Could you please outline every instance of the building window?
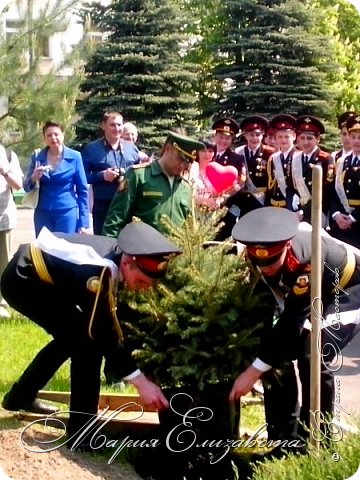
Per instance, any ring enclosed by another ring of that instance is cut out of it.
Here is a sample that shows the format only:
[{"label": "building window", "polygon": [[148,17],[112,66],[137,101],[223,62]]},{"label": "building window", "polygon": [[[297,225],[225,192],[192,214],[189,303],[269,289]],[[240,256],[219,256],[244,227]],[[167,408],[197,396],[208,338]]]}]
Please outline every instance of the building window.
[{"label": "building window", "polygon": [[97,44],[102,43],[103,39],[103,32],[91,31],[87,33],[86,37],[92,46]]},{"label": "building window", "polygon": [[15,40],[18,33],[22,26],[22,21],[20,20],[11,20],[7,19],[6,22],[6,40],[9,41]]},{"label": "building window", "polygon": [[38,58],[41,57],[50,57],[49,36],[44,34],[38,33],[36,37],[36,55]]}]

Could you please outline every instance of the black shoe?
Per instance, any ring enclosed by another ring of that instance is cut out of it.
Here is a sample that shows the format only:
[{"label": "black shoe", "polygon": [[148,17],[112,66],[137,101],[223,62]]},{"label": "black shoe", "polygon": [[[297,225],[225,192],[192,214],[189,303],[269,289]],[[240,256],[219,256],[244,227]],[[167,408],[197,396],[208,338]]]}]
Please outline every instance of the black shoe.
[{"label": "black shoe", "polygon": [[22,410],[33,413],[46,415],[50,415],[59,411],[59,408],[44,402],[36,398],[36,399],[31,402],[20,402],[12,400],[9,391],[4,397],[2,404],[3,408],[10,411],[17,411]]}]

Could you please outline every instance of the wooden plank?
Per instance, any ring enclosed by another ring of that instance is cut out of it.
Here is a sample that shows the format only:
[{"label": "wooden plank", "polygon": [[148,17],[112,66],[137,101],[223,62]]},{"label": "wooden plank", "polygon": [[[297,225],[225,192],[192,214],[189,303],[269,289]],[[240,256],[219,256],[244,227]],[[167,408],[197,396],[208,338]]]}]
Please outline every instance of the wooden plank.
[{"label": "wooden plank", "polygon": [[[159,425],[159,418],[157,412],[145,412],[137,414],[138,413],[133,411],[119,412],[114,412],[113,410],[109,410],[98,417],[100,421],[106,421],[110,417],[115,416],[108,423],[112,425],[119,425],[120,428],[123,424],[134,425]],[[28,412],[19,412],[15,414],[17,419],[31,422],[43,420],[40,423],[57,428],[61,428],[61,423],[54,419],[60,420],[66,425],[68,421],[68,415],[60,413],[50,417],[39,414],[36,414]]]},{"label": "wooden plank", "polygon": [[[128,403],[130,404],[126,409],[133,411],[138,411],[141,404],[139,400],[139,395],[135,394],[107,393],[105,393],[100,395],[99,402],[99,408],[102,409],[108,407],[113,410]],[[68,404],[70,401],[70,392],[48,391],[39,391],[37,396],[41,399],[46,400],[62,403]],[[152,412],[156,412],[156,409],[148,408],[143,407],[145,411]]]}]

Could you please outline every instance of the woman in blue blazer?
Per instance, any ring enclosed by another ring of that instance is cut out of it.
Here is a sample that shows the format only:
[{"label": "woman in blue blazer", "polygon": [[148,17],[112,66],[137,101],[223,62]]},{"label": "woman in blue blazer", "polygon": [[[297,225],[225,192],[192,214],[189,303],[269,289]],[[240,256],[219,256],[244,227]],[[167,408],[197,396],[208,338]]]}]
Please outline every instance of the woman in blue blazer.
[{"label": "woman in blue blazer", "polygon": [[43,132],[44,140],[47,146],[39,152],[35,151],[31,158],[29,166],[24,181],[24,190],[28,192],[39,185],[39,200],[34,212],[35,235],[38,235],[44,225],[52,232],[78,233],[84,233],[89,226],[88,186],[81,155],[78,151],[69,148],[64,145],[64,135],[62,127],[57,123],[49,121],[43,125]]}]

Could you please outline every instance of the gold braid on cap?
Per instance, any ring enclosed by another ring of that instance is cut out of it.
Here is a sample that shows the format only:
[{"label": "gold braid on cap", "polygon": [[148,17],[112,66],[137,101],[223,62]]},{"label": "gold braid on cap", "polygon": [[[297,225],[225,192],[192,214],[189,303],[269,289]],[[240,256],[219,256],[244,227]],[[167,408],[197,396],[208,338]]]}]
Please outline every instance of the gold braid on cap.
[{"label": "gold braid on cap", "polygon": [[179,143],[174,142],[172,144],[176,150],[177,150],[181,153],[190,158],[193,160],[195,160],[196,156],[196,150],[194,150],[190,153],[183,149],[177,144]]}]

